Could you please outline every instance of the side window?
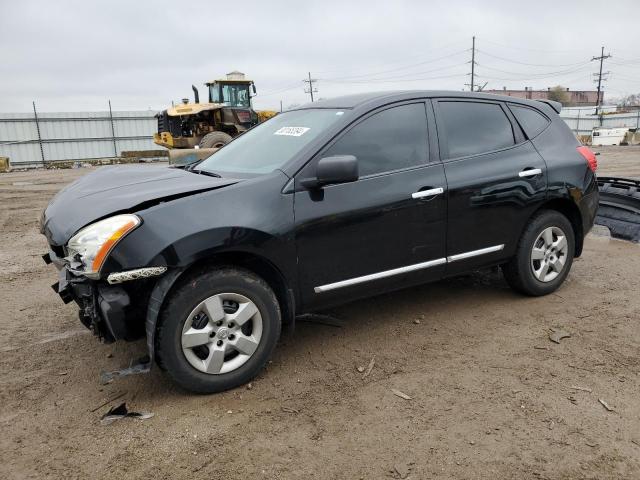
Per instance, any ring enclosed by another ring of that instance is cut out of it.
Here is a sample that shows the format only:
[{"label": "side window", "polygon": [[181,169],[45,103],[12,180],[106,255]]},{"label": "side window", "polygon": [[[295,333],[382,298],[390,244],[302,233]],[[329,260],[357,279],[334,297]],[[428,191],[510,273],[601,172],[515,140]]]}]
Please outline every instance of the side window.
[{"label": "side window", "polygon": [[532,139],[544,130],[550,122],[546,117],[532,108],[531,108],[510,104],[509,107],[518,122],[523,129],[529,139]]},{"label": "side window", "polygon": [[514,145],[515,143],[513,129],[511,123],[500,105],[491,103],[456,101],[439,102],[438,107],[441,123],[444,127],[446,134],[448,150],[448,158],[454,158],[489,152]]},{"label": "side window", "polygon": [[423,103],[417,103],[389,108],[366,119],[351,129],[323,153],[323,157],[338,155],[355,155],[358,159],[360,176],[364,176],[426,164],[428,160],[428,145],[426,111]]}]

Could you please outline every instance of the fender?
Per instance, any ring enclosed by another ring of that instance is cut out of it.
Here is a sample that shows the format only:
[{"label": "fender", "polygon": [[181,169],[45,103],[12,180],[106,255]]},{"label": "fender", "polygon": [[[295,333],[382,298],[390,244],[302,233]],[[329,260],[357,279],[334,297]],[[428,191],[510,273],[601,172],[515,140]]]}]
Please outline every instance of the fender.
[{"label": "fender", "polygon": [[150,361],[149,362],[150,367],[154,364],[155,356],[155,334],[157,321],[161,310],[164,299],[181,274],[183,273],[184,269],[172,269],[162,276],[153,288],[149,299],[145,323],[146,338]]}]

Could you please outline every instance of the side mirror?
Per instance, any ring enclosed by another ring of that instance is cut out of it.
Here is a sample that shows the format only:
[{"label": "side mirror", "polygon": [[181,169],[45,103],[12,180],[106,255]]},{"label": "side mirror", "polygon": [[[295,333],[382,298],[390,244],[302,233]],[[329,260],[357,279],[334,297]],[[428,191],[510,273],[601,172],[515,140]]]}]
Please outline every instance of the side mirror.
[{"label": "side mirror", "polygon": [[356,157],[352,155],[342,155],[338,156],[326,157],[319,160],[316,167],[316,174],[315,178],[307,178],[301,180],[301,184],[308,189],[318,188],[328,184],[335,184],[352,182],[358,180],[359,176],[358,169],[358,162]]},{"label": "side mirror", "polygon": [[257,91],[256,93],[256,89],[255,84],[252,84],[252,90],[254,95],[256,95]]}]

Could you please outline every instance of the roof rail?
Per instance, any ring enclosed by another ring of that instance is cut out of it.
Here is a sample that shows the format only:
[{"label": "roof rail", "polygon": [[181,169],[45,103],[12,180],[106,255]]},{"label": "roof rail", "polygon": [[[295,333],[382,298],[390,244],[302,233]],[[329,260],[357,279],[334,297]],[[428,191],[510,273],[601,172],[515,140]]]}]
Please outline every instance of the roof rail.
[{"label": "roof rail", "polygon": [[560,114],[562,108],[562,104],[559,102],[551,100],[545,99],[537,99],[537,101],[544,103],[550,106],[556,113]]}]

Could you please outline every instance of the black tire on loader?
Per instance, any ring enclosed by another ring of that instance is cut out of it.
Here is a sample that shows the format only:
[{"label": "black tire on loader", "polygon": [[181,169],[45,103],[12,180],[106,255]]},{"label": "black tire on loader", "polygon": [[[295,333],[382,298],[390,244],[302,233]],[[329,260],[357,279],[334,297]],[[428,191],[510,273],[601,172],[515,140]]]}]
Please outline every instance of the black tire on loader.
[{"label": "black tire on loader", "polygon": [[211,132],[204,136],[201,140],[199,144],[199,148],[219,148],[228,143],[232,140],[231,136],[224,132],[217,131],[215,132]]}]

